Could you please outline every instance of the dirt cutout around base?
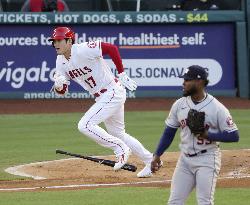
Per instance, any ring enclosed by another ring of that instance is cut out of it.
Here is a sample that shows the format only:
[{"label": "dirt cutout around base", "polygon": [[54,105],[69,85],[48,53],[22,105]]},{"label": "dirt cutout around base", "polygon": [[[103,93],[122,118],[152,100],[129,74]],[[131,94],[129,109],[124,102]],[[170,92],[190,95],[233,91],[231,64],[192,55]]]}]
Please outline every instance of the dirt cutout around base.
[{"label": "dirt cutout around base", "polygon": [[[147,178],[137,178],[136,173],[144,167],[143,163],[133,156],[129,157],[129,163],[135,164],[138,168],[137,172],[131,172],[123,170],[116,172],[110,167],[98,164],[87,160],[74,158],[38,163],[29,164],[18,167],[17,171],[33,176],[37,176],[47,178],[43,180],[25,180],[3,181],[0,182],[0,189],[18,187],[28,187],[37,186],[41,187],[56,186],[62,186],[72,184],[78,185],[89,184],[109,184],[122,183],[126,185],[141,186],[169,186],[171,178],[179,156],[179,153],[173,152],[165,153],[162,157],[164,164],[160,171],[153,175],[153,177]],[[217,186],[222,187],[250,187],[250,150],[229,150],[227,151],[222,151],[222,165]],[[102,158],[114,160],[114,156],[106,156]],[[196,160],[194,156],[192,160]]]}]

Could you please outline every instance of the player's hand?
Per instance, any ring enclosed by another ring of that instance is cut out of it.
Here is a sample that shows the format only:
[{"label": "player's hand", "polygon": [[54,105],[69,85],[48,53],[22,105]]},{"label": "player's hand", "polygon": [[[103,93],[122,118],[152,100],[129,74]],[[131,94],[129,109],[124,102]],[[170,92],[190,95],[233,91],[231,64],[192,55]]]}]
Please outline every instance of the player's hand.
[{"label": "player's hand", "polygon": [[202,133],[196,134],[195,137],[202,139],[207,139],[208,137],[208,131],[206,128],[205,131]]},{"label": "player's hand", "polygon": [[160,157],[155,155],[154,155],[153,159],[151,163],[151,171],[154,173],[159,170],[163,163],[160,159]]},{"label": "player's hand", "polygon": [[123,73],[118,74],[118,77],[122,85],[126,87],[128,89],[132,91],[136,90],[137,86],[136,82],[128,77],[126,73],[125,72],[121,72]]},{"label": "player's hand", "polygon": [[60,90],[59,91],[64,89],[65,85],[69,86],[68,85],[71,83],[66,79],[66,77],[57,73],[55,73],[55,76],[54,74],[53,79],[55,83],[54,82],[54,87],[56,90]]}]

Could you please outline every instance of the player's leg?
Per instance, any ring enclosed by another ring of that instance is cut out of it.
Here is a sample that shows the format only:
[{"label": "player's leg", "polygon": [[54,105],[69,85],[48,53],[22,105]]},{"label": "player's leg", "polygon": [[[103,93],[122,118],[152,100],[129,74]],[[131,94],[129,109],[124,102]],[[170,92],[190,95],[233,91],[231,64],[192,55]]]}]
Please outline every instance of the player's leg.
[{"label": "player's leg", "polygon": [[201,166],[196,173],[196,194],[197,200],[199,205],[213,205],[214,203],[214,195],[215,191],[216,183],[219,173],[221,162],[220,152],[216,154],[212,155],[213,154],[201,156],[199,157],[201,161]]},{"label": "player's leg", "polygon": [[113,91],[108,93],[104,93],[106,94],[105,98],[103,98],[95,103],[85,114],[81,119],[78,124],[78,127],[79,131],[92,139],[102,146],[107,147],[113,149],[115,154],[119,157],[122,153],[123,154],[129,150],[128,146],[121,140],[119,138],[115,137],[108,133],[102,128],[97,125],[104,121],[111,116],[115,114],[117,109],[123,104],[123,100],[115,95]]},{"label": "player's leg", "polygon": [[149,165],[149,171],[151,175],[150,165],[153,156],[152,155],[138,140],[125,132],[124,113],[124,105],[122,105],[116,112],[116,113],[106,120],[104,122],[108,132],[112,135],[120,139],[125,142],[126,145],[131,149],[134,154],[142,160],[145,164]]},{"label": "player's leg", "polygon": [[184,161],[184,157],[181,155],[178,161],[172,178],[170,196],[168,201],[168,205],[184,205],[184,204],[186,200],[193,189],[195,185],[195,177],[191,170],[188,168],[188,164]]}]

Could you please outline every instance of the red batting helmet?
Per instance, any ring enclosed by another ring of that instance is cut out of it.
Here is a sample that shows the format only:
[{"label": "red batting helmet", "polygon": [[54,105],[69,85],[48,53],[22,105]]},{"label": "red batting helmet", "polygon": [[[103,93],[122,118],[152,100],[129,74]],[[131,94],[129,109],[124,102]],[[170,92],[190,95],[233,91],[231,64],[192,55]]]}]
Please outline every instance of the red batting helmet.
[{"label": "red batting helmet", "polygon": [[72,30],[68,27],[56,27],[58,28],[54,29],[52,36],[49,40],[50,41],[57,40],[68,39],[72,39],[74,42],[75,38],[75,35],[73,31],[74,30]]}]

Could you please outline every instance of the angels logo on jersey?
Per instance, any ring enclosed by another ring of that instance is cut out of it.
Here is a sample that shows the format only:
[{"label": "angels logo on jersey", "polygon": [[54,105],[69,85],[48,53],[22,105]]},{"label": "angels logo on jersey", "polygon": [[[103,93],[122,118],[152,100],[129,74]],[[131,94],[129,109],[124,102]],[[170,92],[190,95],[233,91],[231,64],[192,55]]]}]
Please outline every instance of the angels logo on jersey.
[{"label": "angels logo on jersey", "polygon": [[83,75],[85,75],[91,72],[93,70],[91,69],[86,66],[85,67],[76,69],[69,71],[68,72],[68,73],[72,80],[73,79],[76,77],[79,77]]},{"label": "angels logo on jersey", "polygon": [[97,46],[96,42],[92,41],[90,42],[88,42],[87,45],[89,48],[95,48]]},{"label": "angels logo on jersey", "polygon": [[234,126],[234,123],[231,117],[229,116],[226,121],[228,126],[230,127]]}]

